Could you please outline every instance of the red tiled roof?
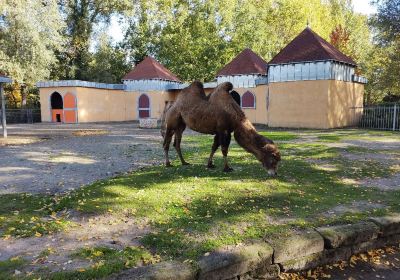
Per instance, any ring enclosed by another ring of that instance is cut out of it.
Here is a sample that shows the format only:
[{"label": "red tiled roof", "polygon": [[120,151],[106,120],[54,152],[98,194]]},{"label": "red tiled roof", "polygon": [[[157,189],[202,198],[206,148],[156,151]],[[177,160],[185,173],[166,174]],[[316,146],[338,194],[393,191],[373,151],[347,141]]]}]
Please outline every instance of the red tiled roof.
[{"label": "red tiled roof", "polygon": [[246,48],[240,53],[230,62],[226,65],[220,70],[218,71],[217,76],[224,76],[246,74],[266,74],[267,68],[267,62],[258,55],[248,48]]},{"label": "red tiled roof", "polygon": [[160,79],[181,82],[178,77],[176,77],[173,73],[152,57],[147,56],[144,60],[137,65],[127,74],[123,78],[123,80],[139,80],[156,79]]},{"label": "red tiled roof", "polygon": [[297,62],[311,61],[324,60],[333,60],[350,64],[356,65],[355,61],[342,53],[329,43],[314,32],[308,27],[307,27],[284,48],[274,57],[272,59],[268,64],[277,64]]}]

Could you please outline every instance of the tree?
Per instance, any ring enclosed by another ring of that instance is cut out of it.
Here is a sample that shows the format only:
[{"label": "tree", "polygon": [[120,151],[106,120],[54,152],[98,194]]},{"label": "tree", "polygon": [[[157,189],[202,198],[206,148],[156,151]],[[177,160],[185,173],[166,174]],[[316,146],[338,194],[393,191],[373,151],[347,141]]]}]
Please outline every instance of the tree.
[{"label": "tree", "polygon": [[94,25],[104,21],[107,22],[110,20],[110,16],[114,13],[129,11],[131,6],[132,1],[128,0],[60,0],[60,8],[64,14],[67,25],[65,33],[69,40],[68,47],[66,51],[58,54],[60,63],[64,72],[59,69],[55,72],[64,79],[72,79],[91,80],[88,71],[91,58],[90,47],[91,37],[93,34]]},{"label": "tree", "polygon": [[356,59],[350,53],[349,46],[348,46],[350,39],[350,33],[347,29],[343,28],[341,24],[335,27],[335,29],[331,32],[330,37],[330,43],[339,50],[345,54],[352,57],[355,61]]},{"label": "tree", "polygon": [[[56,63],[55,50],[61,51],[63,43],[63,38],[61,32],[63,25],[56,0],[38,1],[40,0],[6,0],[0,2],[0,69],[8,74],[14,81],[14,89],[20,89],[22,84],[28,87],[26,91],[20,90],[21,97],[19,105],[25,105],[30,87],[34,86],[37,81],[48,78],[52,67]],[[14,100],[20,100],[16,96]],[[15,93],[15,90],[8,92]]]},{"label": "tree", "polygon": [[91,81],[101,82],[106,83],[120,83],[122,78],[130,69],[130,68],[126,60],[125,52],[119,47],[112,46],[111,39],[106,33],[102,33],[99,37],[99,41],[94,54],[92,55],[92,59],[88,67],[88,74]]},{"label": "tree", "polygon": [[136,2],[133,8],[134,16],[128,19],[128,27],[125,34],[125,40],[120,44],[127,54],[129,62],[134,65],[139,63],[147,56],[153,56],[157,38],[158,26],[159,28],[157,19],[152,16],[154,9],[155,11],[154,1],[141,0]]},{"label": "tree", "polygon": [[375,75],[371,75],[372,79],[372,83],[368,87],[369,94],[372,95],[378,96],[375,101],[379,101],[383,99],[388,100],[397,100],[400,95],[400,82],[399,78],[400,74],[400,0],[379,0],[381,1],[374,1],[378,8],[378,13],[371,20],[371,27],[375,28],[375,41],[377,42],[376,51],[374,60],[379,59],[379,62],[371,67],[371,72]]}]

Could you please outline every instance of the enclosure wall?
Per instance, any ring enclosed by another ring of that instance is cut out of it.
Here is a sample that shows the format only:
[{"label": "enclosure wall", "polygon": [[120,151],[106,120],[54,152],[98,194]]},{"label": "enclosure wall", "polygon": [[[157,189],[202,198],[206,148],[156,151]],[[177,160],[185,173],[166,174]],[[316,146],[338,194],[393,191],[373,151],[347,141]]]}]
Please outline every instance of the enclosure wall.
[{"label": "enclosure wall", "polygon": [[359,83],[331,80],[330,83],[328,105],[329,109],[328,120],[329,126],[330,128],[343,127],[354,125],[361,116],[363,110],[355,110],[350,108],[355,107],[362,107],[363,105],[364,85]]},{"label": "enclosure wall", "polygon": [[269,83],[269,90],[268,122],[268,126],[275,127],[312,128],[329,128],[328,115],[328,91],[331,84],[330,80],[318,80],[313,81],[301,81],[283,82]]}]

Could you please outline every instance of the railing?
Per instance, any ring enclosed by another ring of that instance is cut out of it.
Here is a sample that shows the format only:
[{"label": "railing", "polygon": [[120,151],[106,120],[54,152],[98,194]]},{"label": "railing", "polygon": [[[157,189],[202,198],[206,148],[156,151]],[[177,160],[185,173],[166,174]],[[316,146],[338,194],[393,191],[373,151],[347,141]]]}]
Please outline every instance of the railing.
[{"label": "railing", "polygon": [[353,117],[352,124],[357,127],[364,128],[384,130],[400,131],[400,107],[397,103],[392,105],[384,105],[361,107],[355,107],[351,108]]},{"label": "railing", "polygon": [[[32,123],[41,122],[41,113],[40,109],[33,109],[28,108],[24,109],[6,109],[6,121],[11,124],[14,123]],[[0,108],[0,120],[2,115],[2,110]]]}]

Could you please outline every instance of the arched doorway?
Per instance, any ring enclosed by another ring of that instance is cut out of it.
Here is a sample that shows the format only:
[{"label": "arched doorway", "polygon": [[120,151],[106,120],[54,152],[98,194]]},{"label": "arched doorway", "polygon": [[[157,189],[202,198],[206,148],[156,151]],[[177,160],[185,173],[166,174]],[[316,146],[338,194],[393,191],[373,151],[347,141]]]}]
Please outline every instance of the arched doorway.
[{"label": "arched doorway", "polygon": [[138,102],[138,106],[139,118],[149,118],[150,116],[150,101],[149,97],[145,94],[142,94],[139,98]]},{"label": "arched doorway", "polygon": [[230,93],[233,98],[237,103],[240,107],[241,105],[241,98],[238,92],[237,92],[233,90],[230,92]]},{"label": "arched doorway", "polygon": [[63,100],[62,95],[57,92],[53,92],[50,98],[51,108],[51,118],[52,122],[62,122],[64,121],[63,110]]}]

